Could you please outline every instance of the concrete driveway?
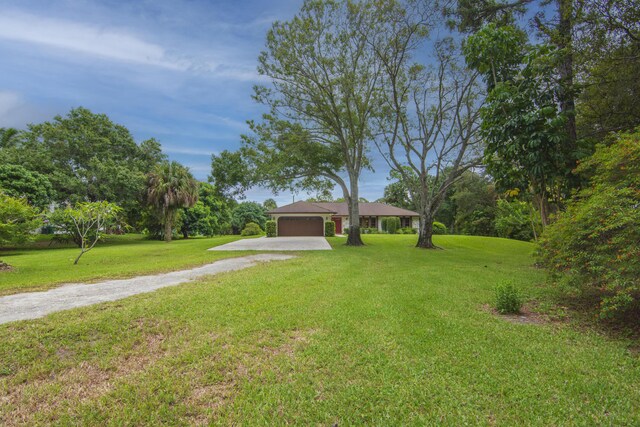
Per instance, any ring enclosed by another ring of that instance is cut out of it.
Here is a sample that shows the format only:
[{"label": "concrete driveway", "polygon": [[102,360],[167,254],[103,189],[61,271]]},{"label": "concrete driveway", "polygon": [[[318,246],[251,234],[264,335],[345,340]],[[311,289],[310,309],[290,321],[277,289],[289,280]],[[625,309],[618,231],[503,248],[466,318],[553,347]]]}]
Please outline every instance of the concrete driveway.
[{"label": "concrete driveway", "polygon": [[248,250],[265,251],[295,251],[318,250],[331,250],[332,248],[324,237],[308,236],[302,237],[277,237],[267,238],[265,237],[248,239],[244,239],[208,249],[214,251],[244,251]]}]

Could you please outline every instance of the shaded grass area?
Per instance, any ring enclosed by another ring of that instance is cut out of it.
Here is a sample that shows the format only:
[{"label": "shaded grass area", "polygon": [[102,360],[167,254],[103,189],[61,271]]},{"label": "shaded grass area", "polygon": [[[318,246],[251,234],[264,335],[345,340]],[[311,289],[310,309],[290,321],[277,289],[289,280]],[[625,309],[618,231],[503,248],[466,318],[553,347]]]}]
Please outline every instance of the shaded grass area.
[{"label": "shaded grass area", "polygon": [[446,250],[425,251],[412,248],[415,236],[364,236],[368,247],[356,248],[343,247],[344,238],[330,239],[336,250],[301,254],[293,260],[268,264],[114,302],[55,314],[39,320],[0,326],[0,424],[202,424],[280,425],[285,424],[470,425],[637,425],[640,421],[640,360],[626,349],[626,343],[565,323],[513,324],[481,308],[492,301],[495,283],[511,279],[529,296],[541,295],[542,272],[531,267],[531,244],[499,239],[440,235],[435,242]]},{"label": "shaded grass area", "polygon": [[0,296],[15,293],[47,289],[63,283],[94,281],[118,278],[125,278],[145,274],[158,273],[202,265],[219,259],[244,255],[242,252],[225,252],[205,251],[209,248],[237,240],[240,236],[228,236],[179,240],[168,243],[161,241],[147,240],[141,235],[126,235],[122,236],[110,236],[107,242],[99,245],[83,256],[78,265],[72,265],[80,250],[74,245],[49,245],[49,237],[42,238],[38,241],[18,249],[0,251],[0,259],[12,266],[12,270],[0,272]]}]

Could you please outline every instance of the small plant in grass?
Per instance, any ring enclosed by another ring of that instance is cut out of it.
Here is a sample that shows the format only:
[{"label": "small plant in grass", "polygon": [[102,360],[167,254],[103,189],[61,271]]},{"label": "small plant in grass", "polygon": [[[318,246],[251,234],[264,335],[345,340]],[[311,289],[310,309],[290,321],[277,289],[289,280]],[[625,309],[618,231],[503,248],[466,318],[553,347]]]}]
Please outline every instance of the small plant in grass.
[{"label": "small plant in grass", "polygon": [[101,240],[102,240],[109,229],[114,229],[123,226],[121,219],[122,208],[115,204],[104,201],[98,202],[84,202],[78,203],[73,207],[69,206],[63,209],[58,209],[49,216],[57,232],[70,237],[81,249],[80,253],[74,261],[74,265],[78,263],[83,254],[90,251]]},{"label": "small plant in grass", "polygon": [[522,306],[522,299],[518,290],[513,283],[509,282],[499,284],[496,288],[496,310],[501,314],[515,314],[519,313]]},{"label": "small plant in grass", "polygon": [[277,231],[276,225],[276,221],[272,220],[270,220],[266,222],[266,228],[265,226],[266,232],[266,236],[269,237],[276,237]]},{"label": "small plant in grass", "polygon": [[335,237],[336,230],[335,223],[334,221],[328,221],[326,222],[325,223],[325,237]]},{"label": "small plant in grass", "polygon": [[263,232],[259,225],[253,222],[249,222],[242,231],[241,234],[243,236],[248,236],[261,235]]}]

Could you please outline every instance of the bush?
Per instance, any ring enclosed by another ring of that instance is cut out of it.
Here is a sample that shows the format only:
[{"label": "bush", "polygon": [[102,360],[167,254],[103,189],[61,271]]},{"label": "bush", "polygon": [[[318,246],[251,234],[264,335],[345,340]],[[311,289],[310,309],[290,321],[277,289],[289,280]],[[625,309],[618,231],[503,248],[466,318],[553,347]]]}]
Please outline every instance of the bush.
[{"label": "bush", "polygon": [[519,313],[522,305],[522,300],[517,288],[511,282],[508,282],[497,285],[496,289],[496,310],[501,314],[515,314]]},{"label": "bush", "polygon": [[272,220],[270,220],[266,222],[265,230],[266,228],[266,236],[269,237],[276,237],[277,233],[277,228],[276,221]]},{"label": "bush", "polygon": [[38,210],[29,205],[24,198],[14,198],[0,192],[0,246],[23,243],[35,239],[35,231],[42,223]]},{"label": "bush", "polygon": [[400,228],[400,218],[396,217],[392,217],[388,219],[387,225],[387,229],[386,231],[390,234],[395,234]]},{"label": "bush", "polygon": [[559,216],[556,222],[547,227],[542,237],[539,256],[541,264],[547,268],[556,282],[570,287],[586,295],[596,295],[600,318],[611,318],[635,312],[640,306],[640,208],[640,129],[632,134],[621,134],[615,143],[609,147],[599,146],[593,156],[580,164],[577,171],[591,175],[591,183],[568,202],[566,211]]},{"label": "bush", "polygon": [[251,222],[249,222],[241,232],[242,237],[243,236],[250,236],[259,235],[263,234],[263,231],[258,224]]},{"label": "bush", "polygon": [[447,234],[447,228],[443,223],[439,222],[433,222],[432,227],[432,231],[434,235],[442,235]]},{"label": "bush", "polygon": [[[533,209],[530,203],[522,201],[509,201],[500,199],[497,202],[495,221],[495,227],[497,235],[501,237],[525,241],[530,241],[534,239],[535,235],[539,234],[541,228],[540,217]],[[533,228],[535,226],[535,234]]]},{"label": "bush", "polygon": [[343,230],[343,234],[346,235],[350,234],[349,233],[349,228],[344,228]]},{"label": "bush", "polygon": [[325,223],[325,237],[335,237],[335,229],[336,229],[334,221],[328,221],[326,222]]},{"label": "bush", "polygon": [[417,229],[410,227],[404,227],[399,230],[400,235],[401,234],[417,234]]},{"label": "bush", "polygon": [[360,230],[362,234],[382,234],[378,228],[372,227],[364,227],[360,229]]}]

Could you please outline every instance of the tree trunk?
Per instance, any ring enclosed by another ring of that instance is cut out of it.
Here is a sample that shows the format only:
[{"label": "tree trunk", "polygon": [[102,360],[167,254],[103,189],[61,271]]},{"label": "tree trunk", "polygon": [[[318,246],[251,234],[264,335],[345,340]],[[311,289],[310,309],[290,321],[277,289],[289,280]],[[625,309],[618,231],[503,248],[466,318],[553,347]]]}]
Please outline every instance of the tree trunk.
[{"label": "tree trunk", "polygon": [[164,238],[165,242],[170,242],[172,238],[172,229],[173,215],[172,211],[168,210],[167,211],[165,215],[164,234]]},{"label": "tree trunk", "polygon": [[[573,50],[572,40],[574,5],[574,0],[558,0],[559,22],[557,28],[557,46],[564,51],[558,70],[560,79],[559,105],[561,111],[567,116],[567,121],[565,125],[568,141],[566,161],[566,165],[569,170],[573,170],[577,165],[577,136],[575,106]],[[570,175],[569,179],[572,187],[575,187],[578,181],[574,175]]]},{"label": "tree trunk", "polygon": [[416,245],[417,248],[430,249],[437,249],[438,247],[434,245],[432,240],[433,232],[433,216],[428,213],[422,213],[420,217],[419,235],[417,244]]},{"label": "tree trunk", "polygon": [[359,215],[359,208],[357,180],[352,178],[350,180],[351,187],[350,195],[346,198],[348,203],[350,226],[346,246],[363,246],[364,244],[361,238],[359,222],[360,222]]}]

